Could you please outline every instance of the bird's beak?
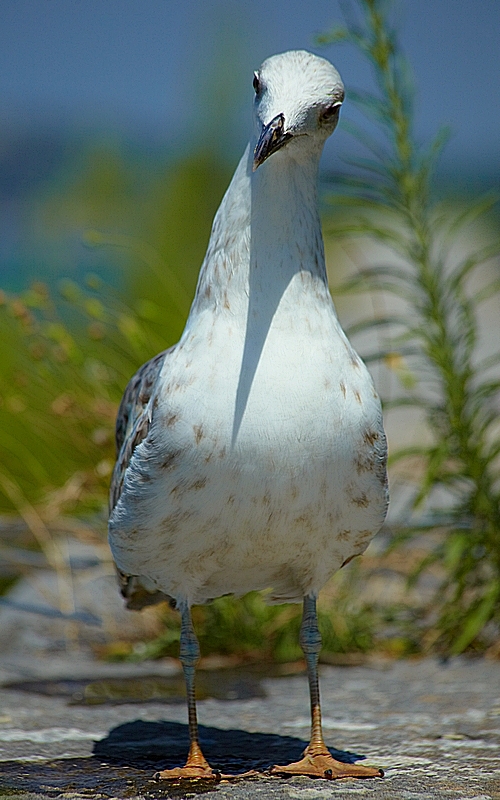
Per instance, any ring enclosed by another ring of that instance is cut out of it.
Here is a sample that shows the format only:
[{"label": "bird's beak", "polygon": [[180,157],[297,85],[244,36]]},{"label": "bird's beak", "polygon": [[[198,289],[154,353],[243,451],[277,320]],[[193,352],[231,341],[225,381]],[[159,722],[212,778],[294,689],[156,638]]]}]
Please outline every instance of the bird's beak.
[{"label": "bird's beak", "polygon": [[263,129],[260,136],[254,151],[253,172],[271,155],[282,147],[292,138],[292,134],[284,131],[285,119],[283,114],[277,114]]}]

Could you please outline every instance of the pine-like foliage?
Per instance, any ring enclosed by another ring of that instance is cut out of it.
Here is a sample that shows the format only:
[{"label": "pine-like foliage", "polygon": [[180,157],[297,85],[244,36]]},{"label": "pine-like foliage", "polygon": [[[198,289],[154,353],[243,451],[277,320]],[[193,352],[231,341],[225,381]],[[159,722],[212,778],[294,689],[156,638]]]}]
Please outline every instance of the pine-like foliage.
[{"label": "pine-like foliage", "polygon": [[414,577],[433,563],[442,579],[432,607],[431,634],[426,638],[438,651],[455,654],[477,645],[487,623],[500,622],[500,504],[498,404],[500,384],[498,376],[499,352],[481,360],[478,351],[479,328],[484,300],[499,299],[498,241],[473,239],[482,219],[491,209],[496,199],[488,197],[459,208],[433,199],[432,170],[447,135],[443,133],[425,150],[417,144],[413,129],[413,92],[408,69],[390,19],[390,4],[381,0],[358,0],[346,8],[347,24],[320,38],[324,44],[351,42],[371,63],[376,87],[373,93],[349,93],[349,100],[355,102],[369,121],[368,127],[348,125],[367,155],[350,159],[348,176],[340,175],[332,202],[339,212],[335,236],[365,236],[383,246],[387,259],[360,269],[340,290],[346,292],[383,293],[397,313],[361,321],[350,334],[370,332],[378,347],[364,354],[367,360],[382,362],[400,377],[398,396],[386,402],[386,408],[408,406],[425,419],[429,441],[392,453],[392,466],[411,460],[415,478],[410,499],[397,527],[396,540],[432,531],[432,545]]}]

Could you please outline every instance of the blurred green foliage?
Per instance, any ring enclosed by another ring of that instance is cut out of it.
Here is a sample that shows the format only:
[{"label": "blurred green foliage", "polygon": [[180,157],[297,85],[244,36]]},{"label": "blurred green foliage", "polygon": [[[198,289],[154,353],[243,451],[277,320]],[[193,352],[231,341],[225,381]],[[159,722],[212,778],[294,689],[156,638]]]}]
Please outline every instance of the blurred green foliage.
[{"label": "blurred green foliage", "polygon": [[[68,262],[74,252],[71,246],[76,237],[114,263],[120,274],[111,286],[96,274],[88,274],[82,283],[67,278],[50,287],[37,279],[28,289],[15,295],[1,292],[0,318],[0,511],[20,510],[20,502],[40,503],[78,474],[80,488],[73,499],[80,512],[104,507],[114,452],[114,417],[124,386],[139,364],[178,339],[184,324],[215,211],[227,182],[227,167],[200,152],[149,175],[150,181],[137,187],[134,165],[128,165],[119,154],[106,149],[93,149],[71,172],[33,205],[33,229],[42,231],[41,250],[50,238],[65,243]],[[65,507],[71,509],[69,496]]]},{"label": "blurred green foliage", "polygon": [[[73,257],[96,269],[79,279],[67,278],[48,284],[37,279],[22,293],[1,293],[0,315],[0,513],[15,512],[24,517],[38,545],[63,582],[70,577],[55,534],[50,533],[50,524],[58,514],[90,515],[104,538],[108,484],[114,460],[114,418],[124,387],[138,365],[179,338],[186,318],[215,211],[230,178],[228,166],[199,151],[170,165],[142,171],[118,149],[106,147],[88,149],[70,169],[66,169],[34,202],[32,227],[45,254],[57,245],[57,257],[68,274],[74,273]],[[220,653],[288,661],[302,657],[298,641],[301,611],[297,605],[267,606],[260,595],[253,593],[242,599],[226,597],[193,612],[203,654]],[[331,614],[331,598],[320,609],[325,653],[367,652],[373,645],[373,618],[370,612],[352,603],[351,565],[335,596],[336,614]],[[161,611],[166,630],[157,640],[124,647],[125,657],[142,658],[178,654],[179,615],[166,608]]]},{"label": "blurred green foliage", "polygon": [[500,626],[500,440],[498,422],[500,350],[485,356],[480,349],[480,327],[484,301],[500,300],[499,243],[497,233],[478,236],[478,224],[497,202],[491,195],[469,204],[458,203],[453,209],[434,198],[433,167],[448,134],[440,132],[429,148],[420,147],[414,133],[414,95],[409,66],[403,55],[389,13],[391,4],[383,0],[357,0],[347,27],[337,28],[322,40],[330,43],[350,42],[370,62],[375,80],[375,92],[351,92],[351,97],[369,121],[369,127],[351,127],[351,132],[363,146],[364,156],[352,159],[349,174],[340,179],[332,202],[341,212],[334,227],[336,237],[365,236],[387,248],[379,264],[369,263],[337,292],[388,294],[391,312],[359,321],[350,334],[372,333],[371,351],[362,354],[372,362],[383,361],[399,378],[398,396],[385,403],[385,408],[410,408],[425,419],[426,439],[392,453],[391,465],[411,461],[414,476],[405,514],[400,516],[396,543],[429,531],[434,538],[412,575],[414,581],[433,564],[440,565],[441,579],[428,610],[429,644],[442,652],[456,654],[481,645],[481,635],[488,623]]},{"label": "blurred green foliage", "polygon": [[[263,661],[288,662],[300,660],[304,657],[298,641],[302,615],[301,606],[296,604],[267,605],[263,593],[252,592],[242,597],[224,596],[207,605],[193,608],[192,615],[203,658],[211,655],[236,656],[245,661]],[[348,570],[336,584],[334,595],[320,601],[318,616],[323,641],[321,654],[341,654],[366,653],[373,649],[376,639],[373,610],[355,603],[354,585],[357,578],[355,570]],[[168,656],[177,657],[179,652],[180,624],[179,614],[165,605],[162,610],[164,631],[152,641],[122,644],[118,647],[105,648],[103,652],[109,658],[119,660],[137,660],[152,659]]]},{"label": "blurred green foliage", "polygon": [[[0,512],[23,515],[43,550],[52,553],[43,521],[69,513],[101,513],[100,532],[105,536],[104,512],[114,456],[114,418],[125,383],[140,364],[178,339],[187,315],[214,214],[230,178],[231,168],[220,158],[200,149],[169,163],[131,153],[110,143],[85,149],[36,195],[29,210],[33,254],[39,244],[40,273],[26,291],[0,294]],[[387,4],[376,0],[356,0],[362,19],[325,37],[324,41],[351,41],[370,59],[380,94],[354,96],[387,137],[383,147],[363,130],[352,131],[372,152],[355,163],[336,198],[335,235],[369,235],[391,248],[403,267],[384,264],[362,270],[344,291],[388,291],[408,303],[406,316],[363,320],[351,332],[376,331],[371,341],[384,340],[377,356],[399,376],[402,392],[396,403],[423,410],[433,439],[430,444],[392,458],[419,457],[421,480],[412,496],[400,539],[428,530],[439,536],[414,571],[415,578],[436,562],[442,570],[439,591],[423,617],[395,608],[378,609],[355,601],[363,581],[352,564],[339,575],[320,612],[325,653],[368,652],[373,646],[399,656],[427,647],[450,653],[481,647],[481,634],[487,623],[498,622],[500,595],[498,436],[495,427],[498,359],[479,364],[475,353],[479,303],[499,290],[497,279],[472,298],[467,280],[495,251],[495,244],[472,253],[455,269],[446,258],[446,243],[483,205],[461,215],[445,230],[442,223],[451,219],[432,199],[431,169],[441,141],[425,153],[416,147],[412,132],[412,93],[407,81],[408,70],[386,12]],[[203,655],[218,653],[292,660],[301,656],[297,638],[301,612],[297,606],[267,606],[258,594],[239,599],[223,598],[194,612]],[[156,640],[126,652],[134,658],[178,653],[178,616],[164,608],[166,632]],[[455,500],[433,508],[434,496],[444,488]],[[383,644],[376,631],[385,625],[397,631]],[[62,574],[65,568],[55,548],[51,562]],[[72,277],[54,282],[54,273]]]}]

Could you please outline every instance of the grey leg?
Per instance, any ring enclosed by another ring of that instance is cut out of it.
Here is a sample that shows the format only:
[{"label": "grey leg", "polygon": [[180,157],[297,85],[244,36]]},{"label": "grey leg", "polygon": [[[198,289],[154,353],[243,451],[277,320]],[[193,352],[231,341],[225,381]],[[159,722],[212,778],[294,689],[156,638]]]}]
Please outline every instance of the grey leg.
[{"label": "grey leg", "polygon": [[335,778],[356,777],[362,778],[383,776],[382,770],[355,764],[348,764],[335,760],[330,753],[324,741],[322,730],[318,672],[318,660],[321,647],[321,637],[317,622],[316,598],[312,596],[305,596],[303,604],[303,614],[300,632],[300,643],[305,656],[309,683],[311,708],[311,739],[301,760],[284,766],[274,766],[271,771],[276,774],[291,775],[308,775],[314,777],[323,777],[330,780]]},{"label": "grey leg", "polygon": [[317,621],[316,597],[306,596],[303,602],[303,614],[299,641],[305,656],[309,683],[311,710],[311,740],[306,752],[312,755],[329,755],[329,751],[323,741],[318,672],[318,663],[322,640]]},{"label": "grey leg", "polygon": [[156,774],[156,779],[203,778],[207,778],[220,781],[220,773],[213,771],[206,760],[200,748],[195,697],[195,668],[200,656],[200,647],[193,626],[190,610],[188,606],[182,606],[181,614],[180,658],[183,668],[187,691],[188,719],[190,746],[188,758],[184,767],[165,770]]},{"label": "grey leg", "polygon": [[199,738],[195,694],[195,669],[200,657],[200,650],[198,641],[194,629],[190,609],[186,606],[181,612],[180,658],[183,668],[186,685],[188,710],[188,720],[190,743],[190,750],[187,765],[208,767],[208,764],[204,758],[199,745]]}]

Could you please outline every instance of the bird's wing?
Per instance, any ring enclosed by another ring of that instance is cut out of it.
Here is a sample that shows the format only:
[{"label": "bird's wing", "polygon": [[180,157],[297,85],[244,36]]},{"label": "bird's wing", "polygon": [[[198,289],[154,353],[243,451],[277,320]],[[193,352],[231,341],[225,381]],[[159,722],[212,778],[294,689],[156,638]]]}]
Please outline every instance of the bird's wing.
[{"label": "bird's wing", "polygon": [[166,357],[174,348],[169,348],[143,364],[130,380],[126,388],[118,411],[115,430],[115,436],[117,456],[110,487],[110,513],[114,508],[119,499],[123,485],[125,473],[135,449],[146,437],[149,431],[152,421],[154,398],[160,373]]},{"label": "bird's wing", "polygon": [[[152,421],[155,397],[160,373],[166,357],[173,349],[173,347],[162,352],[141,366],[128,383],[121,401],[117,416],[115,434],[117,457],[110,487],[110,512],[115,508],[121,494],[125,473],[135,448],[146,438]],[[121,594],[125,598],[127,607],[134,610],[139,610],[146,606],[166,600],[172,602],[171,598],[161,592],[146,588],[140,576],[128,575],[116,567]]]}]

